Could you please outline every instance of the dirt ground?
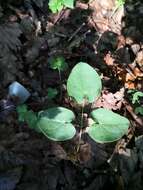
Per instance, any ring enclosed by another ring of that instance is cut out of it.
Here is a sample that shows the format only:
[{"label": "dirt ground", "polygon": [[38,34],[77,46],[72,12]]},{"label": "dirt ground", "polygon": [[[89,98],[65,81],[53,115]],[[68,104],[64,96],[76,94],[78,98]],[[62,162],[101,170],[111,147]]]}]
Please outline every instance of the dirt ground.
[{"label": "dirt ground", "polygon": [[[134,106],[128,93],[131,89],[143,92],[143,4],[141,0],[127,0],[124,5],[117,8],[114,0],[77,0],[74,9],[64,9],[60,12],[55,14],[48,9],[48,4],[47,0],[26,0],[14,1],[9,0],[0,2],[0,101],[8,99],[8,87],[12,82],[16,80],[26,87],[31,94],[30,98],[25,103],[29,108],[36,112],[54,106],[63,106],[75,110],[76,105],[70,102],[66,92],[66,81],[73,66],[82,61],[88,63],[98,72],[102,79],[103,88],[101,96],[97,102],[93,103],[92,108],[99,107],[107,108],[123,115],[130,120],[131,126],[127,135],[117,142],[106,144],[102,144],[96,143],[87,136],[83,135],[80,150],[76,155],[74,149],[77,143],[76,137],[71,140],[63,142],[53,142],[42,135],[29,128],[26,123],[18,121],[18,116],[16,111],[11,110],[5,116],[4,109],[0,104],[0,190],[105,190],[109,189],[118,190],[142,190],[143,184],[143,115],[134,113]],[[55,70],[51,69],[49,63],[51,58],[62,55],[68,64],[68,70],[62,72],[62,100],[59,94],[50,101],[47,97],[49,87],[60,90],[59,73]],[[143,99],[140,99],[140,106],[143,106]]]}]

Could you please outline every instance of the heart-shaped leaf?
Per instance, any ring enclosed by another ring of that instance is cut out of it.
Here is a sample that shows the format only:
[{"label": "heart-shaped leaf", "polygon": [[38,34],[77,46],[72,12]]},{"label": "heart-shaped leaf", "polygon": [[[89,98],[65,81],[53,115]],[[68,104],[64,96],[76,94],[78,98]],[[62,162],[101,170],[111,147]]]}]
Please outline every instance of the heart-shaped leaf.
[{"label": "heart-shaped leaf", "polygon": [[66,108],[62,107],[52,107],[54,108],[50,108],[46,110],[39,112],[39,115],[37,116],[41,117],[45,117],[52,120],[67,123],[65,122],[70,122],[75,119],[75,117],[74,113],[70,110]]},{"label": "heart-shaped leaf", "polygon": [[48,2],[49,7],[53,13],[56,13],[62,10],[63,6],[63,0],[49,0],[49,4]]},{"label": "heart-shaped leaf", "polygon": [[73,97],[77,102],[77,103],[81,104],[85,102],[86,100],[89,104],[90,103],[94,102],[96,98],[100,95],[102,86],[101,81],[101,80],[98,74],[91,66],[86,63],[80,62],[73,68],[67,82],[67,89],[69,96]]},{"label": "heart-shaped leaf", "polygon": [[42,117],[38,123],[38,125],[42,133],[47,137],[52,140],[57,141],[63,141],[73,138],[73,136],[74,136],[76,132],[74,126],[70,123],[64,123],[52,120],[47,119],[46,117]]},{"label": "heart-shaped leaf", "polygon": [[39,117],[38,126],[42,133],[47,137],[52,140],[57,141],[64,141],[73,138],[74,134],[75,136],[76,131],[74,127],[71,123],[71,122],[75,117],[73,112],[72,111],[62,107],[54,107],[56,108],[51,108],[47,110],[43,111],[39,113]]},{"label": "heart-shaped leaf", "polygon": [[72,8],[74,8],[74,0],[65,0],[63,1],[65,6],[65,7]]},{"label": "heart-shaped leaf", "polygon": [[95,122],[89,128],[88,133],[91,138],[97,142],[102,143],[112,142],[120,139],[122,136],[128,132],[129,124],[129,120],[126,118],[109,110],[103,108],[99,108],[99,109],[92,111],[91,114],[92,117]]}]

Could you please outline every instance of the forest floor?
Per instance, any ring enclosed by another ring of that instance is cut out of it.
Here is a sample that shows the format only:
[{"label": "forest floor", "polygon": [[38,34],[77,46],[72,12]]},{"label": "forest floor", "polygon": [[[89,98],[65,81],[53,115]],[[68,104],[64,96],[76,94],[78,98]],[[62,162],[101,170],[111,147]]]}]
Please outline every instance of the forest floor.
[{"label": "forest floor", "polygon": [[[116,9],[115,0],[90,0],[87,2],[81,0],[77,1],[74,9],[64,9],[60,13],[54,14],[49,10],[47,1],[37,1],[32,0],[26,1],[8,1],[7,6],[0,2],[0,77],[1,81],[0,86],[0,96],[1,102],[8,97],[8,86],[15,80],[21,83],[31,94],[30,98],[25,102],[29,108],[36,112],[54,106],[64,106],[75,110],[75,106],[69,100],[66,93],[66,82],[70,72],[74,65],[81,61],[90,64],[98,72],[102,79],[103,87],[101,97],[93,105],[93,107],[103,107],[114,111],[126,117],[130,120],[131,126],[127,135],[117,142],[106,144],[102,144],[96,143],[87,136],[83,137],[79,153],[75,154],[74,149],[77,143],[77,138],[64,142],[54,142],[49,140],[43,135],[37,133],[28,127],[26,123],[22,123],[18,121],[18,116],[15,111],[8,115],[4,115],[4,110],[0,106],[0,190],[99,190],[105,190],[109,189],[120,190],[142,190],[143,182],[143,96],[138,96],[133,103],[134,93],[143,91],[143,4],[141,0],[127,0],[125,4]],[[62,79],[62,100],[59,93],[51,101],[48,97],[48,88],[54,88],[59,92],[61,87],[58,71],[51,69],[49,63],[52,57],[63,56],[68,64],[68,70],[61,73]]]}]

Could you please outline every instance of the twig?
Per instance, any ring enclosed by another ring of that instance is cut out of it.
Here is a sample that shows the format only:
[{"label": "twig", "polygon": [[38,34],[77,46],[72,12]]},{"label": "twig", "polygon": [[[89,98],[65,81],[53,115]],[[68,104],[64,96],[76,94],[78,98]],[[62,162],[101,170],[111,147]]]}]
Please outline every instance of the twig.
[{"label": "twig", "polygon": [[68,42],[72,40],[77,33],[83,28],[84,25],[85,27],[85,23],[82,23],[82,25],[80,25],[76,31],[72,34],[68,40]]},{"label": "twig", "polygon": [[124,99],[123,103],[125,106],[127,110],[136,122],[140,127],[143,127],[143,120],[135,114],[131,105],[125,100]]},{"label": "twig", "polygon": [[124,153],[125,153],[126,148],[129,143],[131,140],[134,134],[134,131],[132,127],[130,128],[129,129],[126,141],[123,137],[122,139],[118,141],[112,154],[108,160],[107,161],[108,164],[112,167],[114,171],[118,171],[117,170],[116,166],[115,168],[113,168],[112,163],[116,157],[116,155],[118,155]]},{"label": "twig", "polygon": [[113,19],[114,14],[117,12],[120,7],[118,6],[116,6],[111,13],[111,15],[109,17],[110,20],[112,18]]},{"label": "twig", "polygon": [[62,11],[58,13],[57,17],[54,22],[53,24],[55,25],[59,22],[60,22],[64,15],[66,11],[66,9],[63,9]]},{"label": "twig", "polygon": [[62,101],[62,93],[63,95],[62,90],[62,82],[61,73],[60,69],[58,70],[60,82],[60,101]]}]

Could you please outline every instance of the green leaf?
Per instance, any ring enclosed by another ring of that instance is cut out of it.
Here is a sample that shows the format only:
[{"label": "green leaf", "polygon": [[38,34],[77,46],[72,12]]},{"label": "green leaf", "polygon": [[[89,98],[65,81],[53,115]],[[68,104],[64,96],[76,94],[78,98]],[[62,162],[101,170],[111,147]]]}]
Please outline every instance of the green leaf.
[{"label": "green leaf", "polygon": [[49,7],[53,13],[56,13],[60,11],[64,8],[64,6],[69,8],[73,8],[74,6],[74,0],[50,0],[49,3]]},{"label": "green leaf", "polygon": [[116,0],[115,2],[117,7],[120,7],[124,5],[125,4],[125,0]]},{"label": "green leaf", "polygon": [[138,114],[143,115],[143,107],[141,106],[135,108],[135,113]]},{"label": "green leaf", "polygon": [[64,141],[73,138],[74,134],[75,136],[76,131],[74,127],[71,123],[71,122],[75,117],[73,112],[72,111],[62,107],[55,107],[47,110],[43,111],[39,113],[39,117],[38,126],[42,133],[47,137],[52,140],[57,141]]},{"label": "green leaf", "polygon": [[65,2],[63,3],[65,7],[72,8],[74,8],[74,0],[62,0]]},{"label": "green leaf", "polygon": [[42,117],[48,117],[46,118],[51,119],[56,121],[65,122],[63,123],[68,122],[70,122],[75,119],[74,113],[70,110],[66,108],[62,107],[52,107],[54,108],[50,108],[46,110],[39,112],[38,118],[39,116],[39,118]]},{"label": "green leaf", "polygon": [[86,63],[80,62],[73,68],[67,82],[67,89],[69,96],[73,97],[77,102],[77,103],[81,104],[84,103],[85,100],[89,102],[90,103],[94,102],[96,98],[100,96],[102,86],[101,81],[101,80],[98,74],[91,66]]},{"label": "green leaf", "polygon": [[18,118],[19,121],[22,122],[26,122],[30,128],[34,129],[39,132],[39,130],[37,126],[37,117],[36,112],[35,114],[32,110],[28,110],[27,105],[23,104],[24,105],[17,106]]},{"label": "green leaf", "polygon": [[75,135],[76,131],[74,127],[71,123],[65,123],[52,120],[45,118],[47,117],[42,117],[38,123],[38,125],[42,133],[48,138],[55,141],[63,141],[71,139]]},{"label": "green leaf", "polygon": [[35,113],[31,110],[29,110],[25,115],[25,120],[30,128],[33,129],[34,129],[39,132],[37,124],[37,117]]},{"label": "green leaf", "polygon": [[16,110],[18,114],[18,119],[20,122],[24,122],[25,120],[25,116],[28,111],[27,107],[28,106],[24,104],[22,105],[17,106]]},{"label": "green leaf", "polygon": [[115,141],[119,140],[122,136],[128,132],[129,124],[129,120],[126,118],[109,110],[102,108],[100,108],[91,112],[91,115],[95,123],[92,124],[89,128],[88,133],[91,138],[97,142],[102,143],[112,142]]},{"label": "green leaf", "polygon": [[60,71],[65,71],[68,67],[68,65],[65,61],[64,57],[58,56],[60,57],[54,57],[50,59],[50,67],[53,69],[58,69]]},{"label": "green leaf", "polygon": [[50,0],[48,6],[49,4],[49,7],[53,13],[56,13],[62,10],[64,5],[63,4],[63,0]]},{"label": "green leaf", "polygon": [[50,100],[54,98],[55,98],[58,93],[57,89],[53,88],[48,88],[48,96],[47,94],[48,98],[49,100],[50,98]]},{"label": "green leaf", "polygon": [[139,103],[139,98],[142,97],[143,97],[143,92],[138,91],[134,93],[133,96],[132,103],[135,104],[136,102]]}]

